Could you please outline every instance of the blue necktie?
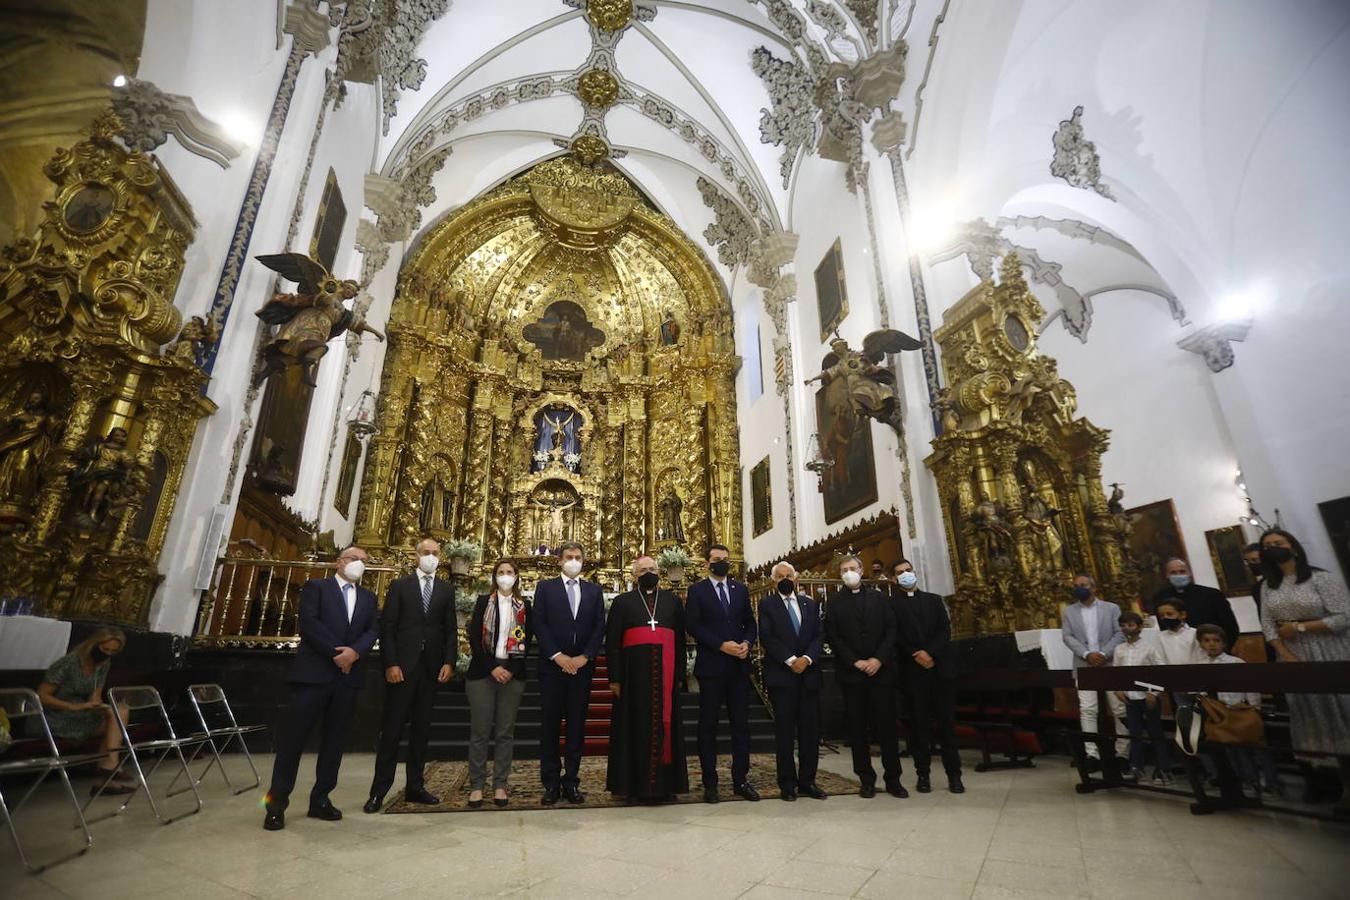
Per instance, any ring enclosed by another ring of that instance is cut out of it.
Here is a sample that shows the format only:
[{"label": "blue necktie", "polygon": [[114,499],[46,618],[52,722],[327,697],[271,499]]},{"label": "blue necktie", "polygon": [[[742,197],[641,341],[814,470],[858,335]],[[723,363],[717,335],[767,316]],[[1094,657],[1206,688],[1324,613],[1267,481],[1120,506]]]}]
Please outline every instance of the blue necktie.
[{"label": "blue necktie", "polygon": [[729,600],[727,596],[724,583],[718,582],[716,586],[720,600],[729,617],[730,608],[729,605]]},{"label": "blue necktie", "polygon": [[350,592],[354,586],[350,583],[343,584],[343,593],[344,605],[346,608],[347,617],[350,624],[354,614],[354,605],[351,601],[350,596]]},{"label": "blue necktie", "polygon": [[801,622],[795,606],[792,602],[785,600],[785,604],[787,608],[795,633],[800,634]]}]

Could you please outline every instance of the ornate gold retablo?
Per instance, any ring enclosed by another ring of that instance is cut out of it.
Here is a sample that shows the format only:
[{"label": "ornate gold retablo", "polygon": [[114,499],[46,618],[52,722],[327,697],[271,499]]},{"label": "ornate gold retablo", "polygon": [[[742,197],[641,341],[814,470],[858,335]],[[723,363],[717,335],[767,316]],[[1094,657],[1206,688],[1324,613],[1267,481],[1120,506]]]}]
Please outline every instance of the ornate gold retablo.
[{"label": "ornate gold retablo", "polygon": [[608,70],[596,68],[583,72],[578,81],[578,93],[583,102],[592,107],[599,109],[608,108],[618,98],[619,84],[615,76]]},{"label": "ornate gold retablo", "polygon": [[579,162],[585,165],[592,165],[610,156],[610,147],[605,140],[595,135],[586,134],[578,137],[571,142],[570,149]]},{"label": "ornate gold retablo", "polygon": [[598,28],[605,31],[612,32],[621,30],[629,24],[633,15],[633,5],[631,0],[588,0],[587,7],[587,14],[591,22]]}]

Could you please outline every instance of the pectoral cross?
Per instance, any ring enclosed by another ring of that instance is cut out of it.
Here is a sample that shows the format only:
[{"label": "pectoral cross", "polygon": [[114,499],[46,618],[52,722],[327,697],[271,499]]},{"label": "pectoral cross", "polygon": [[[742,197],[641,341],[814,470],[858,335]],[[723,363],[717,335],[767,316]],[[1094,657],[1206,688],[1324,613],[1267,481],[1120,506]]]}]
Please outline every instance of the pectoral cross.
[{"label": "pectoral cross", "polygon": [[647,621],[652,631],[655,631],[657,627],[657,621],[653,613],[652,617]]}]

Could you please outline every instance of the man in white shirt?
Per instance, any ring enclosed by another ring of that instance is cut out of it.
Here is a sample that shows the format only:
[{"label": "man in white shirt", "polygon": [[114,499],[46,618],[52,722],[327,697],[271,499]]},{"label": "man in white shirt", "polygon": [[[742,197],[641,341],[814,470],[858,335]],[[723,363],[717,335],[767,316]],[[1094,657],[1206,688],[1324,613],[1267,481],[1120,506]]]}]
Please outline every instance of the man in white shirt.
[{"label": "man in white shirt", "polygon": [[[1096,580],[1085,572],[1074,576],[1072,589],[1076,602],[1064,609],[1061,619],[1063,643],[1074,653],[1073,668],[1109,666],[1116,647],[1125,640],[1118,624],[1120,613],[1118,605],[1096,597]],[[1080,709],[1080,726],[1084,735],[1095,736],[1098,732],[1098,692],[1081,690],[1077,692]],[[1108,709],[1117,722],[1117,734],[1126,734],[1121,717],[1124,713],[1123,704],[1108,693]],[[1090,767],[1101,758],[1098,741],[1085,737],[1084,746]],[[1123,756],[1127,751],[1127,742],[1121,738],[1116,741],[1116,755]]]}]

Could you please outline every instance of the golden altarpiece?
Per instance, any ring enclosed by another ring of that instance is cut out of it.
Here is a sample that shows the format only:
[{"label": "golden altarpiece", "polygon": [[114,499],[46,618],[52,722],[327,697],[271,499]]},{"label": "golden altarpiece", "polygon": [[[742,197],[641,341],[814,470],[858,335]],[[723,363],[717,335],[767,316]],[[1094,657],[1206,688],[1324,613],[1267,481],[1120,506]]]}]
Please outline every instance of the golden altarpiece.
[{"label": "golden altarpiece", "polygon": [[1056,626],[1073,572],[1092,572],[1104,597],[1127,602],[1135,592],[1123,561],[1120,523],[1108,510],[1101,479],[1101,457],[1109,442],[1109,432],[1077,416],[1074,387],[1058,376],[1056,362],[1038,352],[1035,337],[1046,312],[1027,287],[1016,254],[1008,254],[1000,268],[1000,283],[983,281],[946,312],[935,337],[941,349],[946,385],[939,402],[944,428],[926,462],[938,485],[957,591],[950,604],[955,631],[965,636]]},{"label": "golden altarpiece", "polygon": [[37,232],[0,249],[0,556],[0,594],[32,598],[46,613],[144,624],[160,577],[156,566],[198,418],[215,408],[200,392],[207,378],[197,362],[204,330],[200,320],[185,325],[172,302],[196,225],[187,203],[153,157],[125,150],[114,140],[121,123],[110,113],[93,123],[89,138],[56,153],[43,170],[56,189]]},{"label": "golden altarpiece", "polygon": [[424,534],[480,542],[486,567],[499,557],[515,558],[529,581],[550,571],[558,543],[578,539],[605,583],[616,583],[635,555],[677,543],[699,559],[710,542],[721,541],[740,559],[741,509],[734,380],[737,368],[729,302],[721,283],[701,251],[618,171],[605,163],[592,168],[565,156],[540,164],[456,211],[431,229],[404,265],[390,319],[377,418],[359,498],[355,540],[378,556],[394,558]]}]

